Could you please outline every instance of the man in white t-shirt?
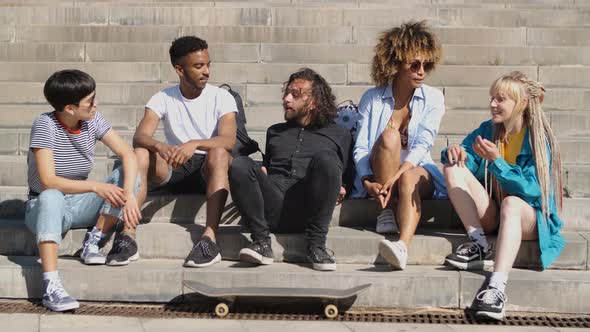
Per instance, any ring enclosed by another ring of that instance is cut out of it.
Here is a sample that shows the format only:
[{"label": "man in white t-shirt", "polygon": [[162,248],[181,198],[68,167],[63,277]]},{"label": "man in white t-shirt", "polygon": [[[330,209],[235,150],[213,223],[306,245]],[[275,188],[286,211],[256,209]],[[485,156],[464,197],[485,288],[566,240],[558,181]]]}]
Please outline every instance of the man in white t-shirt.
[{"label": "man in white t-shirt", "polygon": [[[209,59],[208,46],[205,40],[192,36],[185,36],[175,40],[170,47],[170,56],[172,64],[180,80],[179,85],[173,86],[156,93],[147,103],[144,116],[138,126],[133,139],[142,180],[137,197],[141,205],[145,201],[148,180],[158,187],[173,193],[199,192],[207,194],[206,228],[201,238],[188,255],[183,265],[190,267],[205,267],[219,262],[221,257],[215,236],[224,206],[229,192],[228,169],[231,162],[231,152],[236,140],[236,118],[237,108],[234,98],[225,90],[208,84],[211,63]],[[164,123],[165,142],[158,141],[152,137],[160,121]]]}]

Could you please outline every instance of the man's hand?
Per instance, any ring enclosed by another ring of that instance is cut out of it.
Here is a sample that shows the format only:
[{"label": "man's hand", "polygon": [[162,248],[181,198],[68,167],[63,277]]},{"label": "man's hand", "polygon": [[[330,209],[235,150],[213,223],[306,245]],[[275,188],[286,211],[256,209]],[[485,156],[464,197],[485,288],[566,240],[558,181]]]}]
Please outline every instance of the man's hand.
[{"label": "man's hand", "polygon": [[265,173],[263,174],[268,175],[267,170],[265,166],[262,166],[261,169],[262,173]]},{"label": "man's hand", "polygon": [[340,190],[337,198],[336,205],[337,205],[341,204],[344,199],[344,198],[346,194],[346,189],[342,186],[341,185]]},{"label": "man's hand", "polygon": [[498,149],[496,145],[492,142],[479,136],[478,135],[475,141],[472,146],[477,155],[492,162],[499,158],[500,154]]},{"label": "man's hand", "polygon": [[155,146],[156,151],[161,158],[163,159],[170,165],[168,161],[177,149],[177,147],[176,146],[172,146],[162,142],[158,142]]},{"label": "man's hand", "polygon": [[133,193],[129,193],[131,194],[126,195],[126,202],[123,208],[123,217],[124,223],[126,228],[133,229],[138,225],[141,219],[141,214],[136,197]]},{"label": "man's hand", "polygon": [[189,141],[179,146],[173,151],[171,155],[167,161],[168,164],[174,168],[178,168],[182,166],[188,159],[192,157],[197,147],[195,143]]},{"label": "man's hand", "polygon": [[107,183],[97,182],[94,187],[94,192],[100,197],[109,203],[112,207],[119,207],[124,206],[126,202],[125,203],[126,198],[123,189],[115,185]]},{"label": "man's hand", "polygon": [[447,157],[451,165],[457,164],[457,166],[461,167],[465,167],[465,161],[467,160],[467,156],[465,150],[462,146],[455,144],[450,146],[449,146],[447,150]]}]

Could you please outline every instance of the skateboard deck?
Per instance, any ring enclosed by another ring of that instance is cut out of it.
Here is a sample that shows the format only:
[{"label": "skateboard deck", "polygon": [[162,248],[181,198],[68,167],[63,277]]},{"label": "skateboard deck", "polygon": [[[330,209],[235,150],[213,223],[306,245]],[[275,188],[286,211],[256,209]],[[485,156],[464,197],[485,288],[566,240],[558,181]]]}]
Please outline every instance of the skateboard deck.
[{"label": "skateboard deck", "polygon": [[324,306],[324,314],[329,318],[335,318],[338,314],[339,309],[344,303],[352,305],[358,293],[370,287],[372,284],[365,284],[347,289],[317,288],[293,288],[271,287],[245,287],[223,288],[212,287],[199,282],[184,280],[183,285],[189,289],[201,295],[211,298],[215,298],[220,301],[215,308],[215,313],[217,316],[224,317],[229,313],[230,308],[237,298],[287,298],[310,299],[321,299]]}]

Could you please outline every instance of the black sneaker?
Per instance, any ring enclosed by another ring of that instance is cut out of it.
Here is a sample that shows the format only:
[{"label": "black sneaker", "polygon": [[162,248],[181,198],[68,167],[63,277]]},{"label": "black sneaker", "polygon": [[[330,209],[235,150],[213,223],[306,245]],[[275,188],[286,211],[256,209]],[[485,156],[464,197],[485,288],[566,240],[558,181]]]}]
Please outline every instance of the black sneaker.
[{"label": "black sneaker", "polygon": [[241,249],[239,255],[240,261],[252,263],[256,264],[269,265],[274,262],[274,257],[270,242],[262,241],[256,241],[251,243],[248,247]]},{"label": "black sneaker", "polygon": [[321,271],[332,271],[336,270],[336,263],[334,259],[334,254],[331,250],[327,249],[323,246],[312,246],[308,248],[308,253],[307,260],[312,263],[313,269]]},{"label": "black sneaker", "polygon": [[135,238],[124,232],[120,232],[115,235],[113,246],[107,256],[106,263],[109,266],[121,266],[129,264],[130,261],[135,261],[139,259],[138,247]]},{"label": "black sneaker", "polygon": [[185,267],[207,267],[221,261],[221,256],[219,248],[216,243],[211,240],[208,236],[203,236],[192,249],[186,258],[184,264]]},{"label": "black sneaker", "polygon": [[475,312],[475,316],[478,318],[503,320],[505,312],[505,304],[507,300],[506,294],[494,287],[488,285],[484,288],[480,289],[472,303],[470,309]]},{"label": "black sneaker", "polygon": [[446,257],[446,262],[455,267],[464,270],[468,270],[483,269],[485,265],[489,265],[493,263],[491,259],[492,255],[492,250],[488,248],[487,252],[484,252],[484,248],[475,242],[471,241],[462,244],[451,254]]}]

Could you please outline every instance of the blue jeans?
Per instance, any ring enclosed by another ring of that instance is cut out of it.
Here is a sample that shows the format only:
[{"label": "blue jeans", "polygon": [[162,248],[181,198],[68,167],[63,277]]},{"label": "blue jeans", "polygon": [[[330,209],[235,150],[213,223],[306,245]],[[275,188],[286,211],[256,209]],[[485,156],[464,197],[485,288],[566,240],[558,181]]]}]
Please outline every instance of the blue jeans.
[{"label": "blue jeans", "polygon": [[[55,188],[42,191],[39,196],[31,199],[26,203],[25,218],[25,223],[29,230],[36,235],[37,243],[50,241],[60,244],[62,239],[62,234],[73,228],[86,228],[95,225],[99,215],[103,214],[116,217],[122,220],[122,207],[118,208],[113,207],[106,201],[93,192],[78,194],[64,194]],[[122,168],[118,167],[113,172],[104,182],[123,187],[124,178]],[[134,187],[134,192],[138,191],[140,179],[139,174]]]}]

